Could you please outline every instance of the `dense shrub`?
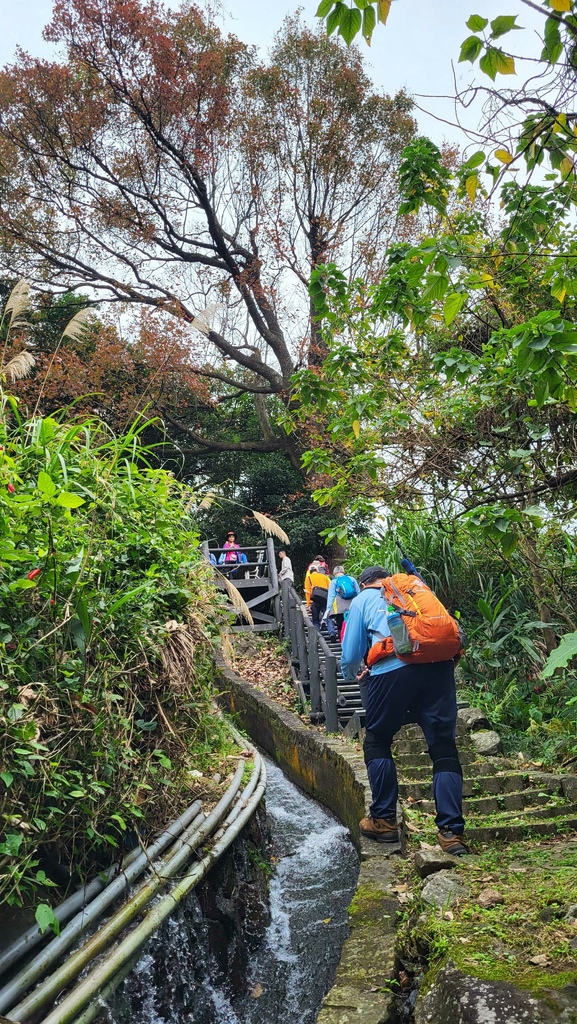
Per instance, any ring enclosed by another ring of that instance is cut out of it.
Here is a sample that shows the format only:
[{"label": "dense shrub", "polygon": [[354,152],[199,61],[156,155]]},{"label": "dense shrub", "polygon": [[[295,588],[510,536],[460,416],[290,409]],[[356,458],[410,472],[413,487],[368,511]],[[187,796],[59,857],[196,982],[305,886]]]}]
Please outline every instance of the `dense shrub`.
[{"label": "dense shrub", "polygon": [[150,467],[136,428],[120,439],[110,436],[99,421],[47,418],[20,422],[15,400],[4,396],[0,413],[0,703],[0,897],[11,902],[28,902],[45,875],[38,868],[39,849],[58,851],[80,876],[113,859],[129,830],[146,831],[165,824],[171,811],[189,801],[190,767],[201,768],[226,744],[211,698],[212,661],[210,635],[216,634],[223,607],[199,552],[197,535],[187,513],[188,494],[169,472]]}]

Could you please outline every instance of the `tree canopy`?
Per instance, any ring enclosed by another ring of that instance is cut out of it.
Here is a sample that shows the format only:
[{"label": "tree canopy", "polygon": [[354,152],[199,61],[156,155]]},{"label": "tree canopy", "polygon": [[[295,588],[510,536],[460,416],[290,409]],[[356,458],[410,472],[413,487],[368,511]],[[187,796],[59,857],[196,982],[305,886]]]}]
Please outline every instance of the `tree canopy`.
[{"label": "tree canopy", "polygon": [[[143,2],[60,0],[45,35],[65,52],[65,60],[48,62],[21,54],[13,67],[5,69],[0,79],[2,208],[0,222],[9,269],[23,269],[38,282],[73,289],[89,286],[93,294],[118,302],[140,306],[196,327],[199,351],[193,362],[196,375],[218,386],[220,398],[250,393],[257,402],[261,436],[250,441],[250,451],[283,451],[300,472],[300,444],[272,420],[268,400],[274,395],[285,407],[291,403],[291,374],[302,361],[314,360],[318,338],[310,323],[306,284],[311,265],[336,257],[374,277],[378,258],[374,232],[393,233],[396,222],[396,176],[400,152],[415,130],[406,96],[391,99],[374,93],[355,50],[348,52],[290,19],[280,33],[268,64],[258,65],[252,51],[232,35],[224,35],[198,7],[188,4],[175,11]],[[219,450],[219,443],[174,409],[167,392],[160,407],[168,422],[198,450]],[[344,131],[343,106],[350,112]]]}]

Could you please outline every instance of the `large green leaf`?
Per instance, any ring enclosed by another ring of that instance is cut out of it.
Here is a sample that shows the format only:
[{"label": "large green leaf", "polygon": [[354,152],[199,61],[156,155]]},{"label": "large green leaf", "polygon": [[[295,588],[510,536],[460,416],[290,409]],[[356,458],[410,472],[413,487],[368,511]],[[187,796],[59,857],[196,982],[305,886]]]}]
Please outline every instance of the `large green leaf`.
[{"label": "large green leaf", "polygon": [[577,654],[577,631],[563,636],[558,646],[549,656],[541,672],[541,678],[547,678],[553,675],[557,669],[566,667],[569,663]]},{"label": "large green leaf", "polygon": [[329,36],[333,33],[340,23],[341,16],[346,9],[345,4],[339,1],[327,17],[327,33]]},{"label": "large green leaf", "polygon": [[448,277],[442,274],[431,274],[427,279],[427,285],[422,296],[424,300],[434,300],[443,298],[446,292],[450,282]]},{"label": "large green leaf", "polygon": [[375,9],[371,4],[365,8],[363,15],[363,20],[362,33],[367,42],[370,42],[376,23],[376,14]]},{"label": "large green leaf", "polygon": [[444,319],[447,326],[451,324],[464,305],[467,297],[465,292],[454,292],[447,296],[444,306]]},{"label": "large green leaf", "polygon": [[472,35],[462,42],[459,58],[459,62],[467,61],[474,62],[480,53],[483,46],[483,42],[477,35]]},{"label": "large green leaf", "polygon": [[362,13],[356,8],[345,8],[341,13],[339,24],[339,34],[349,46],[361,28],[362,22]]},{"label": "large green leaf", "polygon": [[479,15],[474,14],[470,16],[465,25],[473,32],[482,31],[486,27],[488,23],[488,19]]},{"label": "large green leaf", "polygon": [[79,496],[79,495],[64,491],[60,493],[55,502],[62,507],[69,509],[74,509],[79,507],[84,504],[84,499]]},{"label": "large green leaf", "polygon": [[41,493],[50,498],[54,496],[57,489],[56,485],[50,476],[44,471],[40,471],[37,482],[37,486]]},{"label": "large green leaf", "polygon": [[494,81],[498,72],[504,75],[515,74],[515,65],[514,58],[506,54],[500,49],[489,47],[479,62],[480,69]]},{"label": "large green leaf", "polygon": [[496,39],[512,30],[518,30],[522,27],[515,24],[517,16],[502,15],[497,17],[491,21],[491,37]]}]

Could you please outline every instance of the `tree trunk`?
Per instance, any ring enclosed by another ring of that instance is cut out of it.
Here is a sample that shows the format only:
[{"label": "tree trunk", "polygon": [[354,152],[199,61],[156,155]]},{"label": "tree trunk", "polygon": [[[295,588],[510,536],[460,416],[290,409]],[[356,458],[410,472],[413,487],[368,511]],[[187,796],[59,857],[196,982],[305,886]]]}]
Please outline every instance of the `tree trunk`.
[{"label": "tree trunk", "polygon": [[[546,589],[546,586],[541,566],[538,559],[534,535],[529,533],[524,535],[521,540],[520,545],[529,566],[533,591],[540,619],[544,623],[551,623],[553,618]],[[548,656],[557,646],[557,641],[553,627],[545,626],[541,631]]]}]

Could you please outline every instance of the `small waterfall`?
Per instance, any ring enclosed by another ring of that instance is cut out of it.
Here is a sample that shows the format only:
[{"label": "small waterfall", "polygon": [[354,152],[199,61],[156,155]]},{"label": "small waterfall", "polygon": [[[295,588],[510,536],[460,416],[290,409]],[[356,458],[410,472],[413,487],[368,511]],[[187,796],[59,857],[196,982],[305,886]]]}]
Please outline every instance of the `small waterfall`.
[{"label": "small waterfall", "polygon": [[290,783],[274,764],[267,762],[268,782],[266,804],[273,849],[275,871],[270,880],[270,920],[263,941],[253,949],[245,969],[244,994],[239,995],[231,978],[223,978],[223,965],[210,935],[210,924],[204,917],[194,892],[152,941],[100,1020],[117,1024],[221,1024],[314,1024],[323,997],[333,980],[343,941],[348,934],[347,907],[354,892],[358,870],[358,858],[346,829]]}]

